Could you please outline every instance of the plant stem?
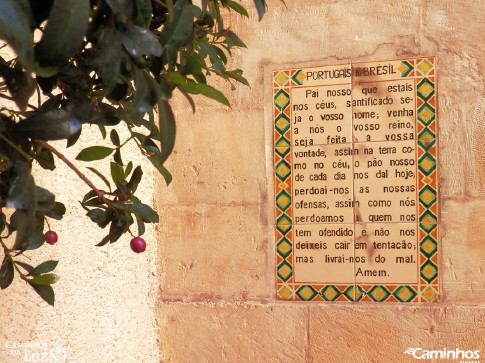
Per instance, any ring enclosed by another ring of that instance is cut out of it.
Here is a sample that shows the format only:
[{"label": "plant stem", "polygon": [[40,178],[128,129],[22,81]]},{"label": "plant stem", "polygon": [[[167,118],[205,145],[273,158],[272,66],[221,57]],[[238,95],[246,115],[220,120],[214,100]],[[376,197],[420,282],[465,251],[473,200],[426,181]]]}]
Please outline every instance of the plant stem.
[{"label": "plant stem", "polygon": [[111,201],[105,198],[103,193],[69,160],[65,156],[52,146],[43,141],[37,141],[42,147],[50,151],[56,155],[60,159],[79,176],[79,178],[85,182],[98,196],[98,198],[104,202],[110,208],[114,210]]},{"label": "plant stem", "polygon": [[31,156],[18,147],[10,140],[2,134],[0,134],[0,139],[2,139],[3,140],[18,152],[29,161],[31,161]]},{"label": "plant stem", "polygon": [[167,5],[162,2],[159,0],[154,0],[154,2],[163,7],[166,9],[168,9]]},{"label": "plant stem", "polygon": [[47,224],[49,232],[51,230],[50,225],[48,221],[47,217],[44,216],[44,219]]},{"label": "plant stem", "polygon": [[24,275],[15,262],[10,253],[10,249],[4,243],[2,238],[0,238],[0,242],[4,250],[5,255],[7,258],[12,264],[15,269],[19,274],[22,280],[28,281],[25,274]]},{"label": "plant stem", "polygon": [[40,88],[37,84],[36,88],[37,96],[38,109],[42,108],[41,107],[41,97]]},{"label": "plant stem", "polygon": [[[2,93],[0,93],[0,97],[11,101],[14,102],[16,101],[11,97]],[[38,108],[32,105],[28,104],[27,106],[31,108],[35,111],[38,111]]]},{"label": "plant stem", "polygon": [[118,148],[122,149],[121,148],[131,140],[135,137],[132,136],[129,138],[118,147]]}]

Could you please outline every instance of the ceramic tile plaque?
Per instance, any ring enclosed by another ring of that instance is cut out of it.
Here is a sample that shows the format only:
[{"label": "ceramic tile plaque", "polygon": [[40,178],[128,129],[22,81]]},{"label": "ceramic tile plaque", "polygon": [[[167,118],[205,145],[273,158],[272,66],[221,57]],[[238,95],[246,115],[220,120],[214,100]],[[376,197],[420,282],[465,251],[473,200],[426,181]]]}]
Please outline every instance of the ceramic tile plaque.
[{"label": "ceramic tile plaque", "polygon": [[435,57],[399,60],[346,64],[311,68],[278,70],[273,73],[274,168],[277,297],[285,300],[318,301],[438,302],[439,287],[438,270],[438,229],[437,128],[436,106],[437,100]]}]

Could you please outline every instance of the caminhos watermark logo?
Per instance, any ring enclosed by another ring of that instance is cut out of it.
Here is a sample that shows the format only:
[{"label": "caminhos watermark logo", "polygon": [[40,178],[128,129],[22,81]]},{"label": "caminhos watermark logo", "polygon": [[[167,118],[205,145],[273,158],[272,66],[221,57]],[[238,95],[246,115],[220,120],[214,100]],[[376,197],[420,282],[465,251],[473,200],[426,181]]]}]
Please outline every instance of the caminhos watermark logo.
[{"label": "caminhos watermark logo", "polygon": [[441,359],[460,360],[461,363],[480,363],[480,350],[462,350],[458,348],[451,350],[444,348],[441,350],[427,350],[420,348],[408,348],[404,353],[410,355],[416,359]]},{"label": "caminhos watermark logo", "polygon": [[65,363],[67,358],[66,349],[62,346],[62,342],[59,338],[56,343],[51,345],[47,343],[33,341],[29,342],[18,342],[7,340],[5,343],[5,348],[9,350],[11,356],[22,362],[38,362],[61,363]]}]

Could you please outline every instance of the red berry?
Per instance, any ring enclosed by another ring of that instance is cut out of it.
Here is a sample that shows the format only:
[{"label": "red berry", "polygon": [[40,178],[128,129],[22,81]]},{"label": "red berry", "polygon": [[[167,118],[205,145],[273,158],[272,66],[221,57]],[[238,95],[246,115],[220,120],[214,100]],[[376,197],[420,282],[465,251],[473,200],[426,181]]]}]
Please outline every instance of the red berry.
[{"label": "red berry", "polygon": [[132,239],[130,243],[131,249],[136,253],[140,253],[145,251],[146,247],[146,243],[143,238],[139,237],[136,237]]},{"label": "red berry", "polygon": [[52,231],[49,231],[45,233],[45,239],[46,243],[47,243],[51,245],[55,244],[58,240],[58,236],[56,232]]}]

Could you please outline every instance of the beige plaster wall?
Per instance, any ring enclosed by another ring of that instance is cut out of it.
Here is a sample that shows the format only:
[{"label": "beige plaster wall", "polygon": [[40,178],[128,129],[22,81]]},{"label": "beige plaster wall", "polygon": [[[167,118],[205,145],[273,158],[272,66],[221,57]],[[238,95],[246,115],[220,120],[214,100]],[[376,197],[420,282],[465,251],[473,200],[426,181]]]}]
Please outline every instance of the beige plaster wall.
[{"label": "beige plaster wall", "polygon": [[[404,1],[370,0],[310,0],[286,1],[287,9],[279,1],[270,0],[268,13],[259,25],[253,9],[249,21],[232,16],[227,23],[246,43],[249,49],[238,53],[232,66],[244,69],[252,88],[239,87],[230,94],[232,111],[210,101],[198,100],[198,112],[193,116],[183,98],[175,102],[178,131],[175,153],[170,160],[175,180],[171,188],[159,187],[158,202],[162,217],[158,263],[159,298],[157,308],[160,344],[160,361],[167,362],[403,362],[414,360],[403,353],[406,348],[480,350],[485,358],[485,153],[485,87],[484,82],[485,2],[476,1],[408,0]],[[437,58],[439,93],[439,156],[441,205],[440,272],[442,285],[440,303],[432,305],[293,303],[275,301],[275,255],[273,222],[271,70],[292,64],[296,66],[338,64],[348,62],[394,59],[434,54]]]},{"label": "beige plaster wall", "polygon": [[[158,292],[156,276],[157,234],[155,227],[148,227],[144,237],[147,242],[147,251],[142,254],[136,254],[131,251],[129,244],[131,237],[124,236],[115,244],[99,247],[94,247],[106,233],[88,220],[78,202],[89,189],[72,171],[64,166],[61,161],[56,161],[57,169],[51,173],[35,168],[35,182],[55,193],[58,200],[70,207],[62,221],[51,221],[51,228],[59,234],[59,241],[53,246],[45,244],[41,249],[27,253],[25,261],[35,265],[49,259],[60,260],[55,271],[61,279],[53,286],[56,294],[55,307],[49,306],[27,285],[18,277],[8,289],[0,291],[0,362],[11,363],[43,358],[35,354],[49,351],[60,338],[67,353],[67,362],[158,362],[157,325],[155,319],[155,304]],[[66,154],[100,188],[103,184],[84,167],[83,163],[73,160],[83,147],[95,145],[101,139],[97,127],[85,126],[82,137],[75,146],[67,150]],[[153,174],[150,165],[142,164],[147,175],[140,185],[142,201],[154,204]],[[38,343],[47,345],[48,350],[31,348],[19,350],[20,356],[12,355],[11,345]],[[124,155],[127,161],[131,159],[137,164],[143,160],[136,148],[129,145]],[[109,165],[99,161],[98,169],[109,175]],[[64,147],[64,142],[55,143],[60,149]]]}]

